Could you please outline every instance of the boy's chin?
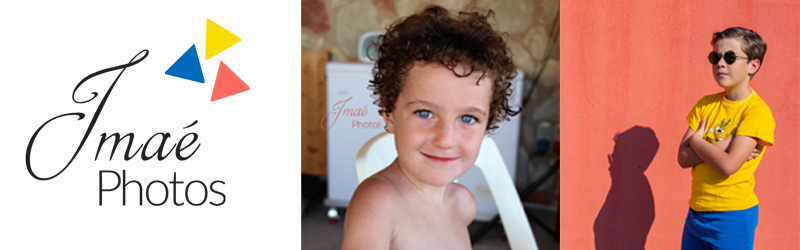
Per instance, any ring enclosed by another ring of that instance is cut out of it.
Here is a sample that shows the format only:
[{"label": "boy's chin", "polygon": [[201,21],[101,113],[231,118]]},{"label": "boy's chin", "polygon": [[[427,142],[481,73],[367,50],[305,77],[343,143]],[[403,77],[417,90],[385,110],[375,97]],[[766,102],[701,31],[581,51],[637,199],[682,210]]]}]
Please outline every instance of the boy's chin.
[{"label": "boy's chin", "polygon": [[726,79],[716,79],[717,85],[725,89],[729,89],[733,87],[733,84],[729,81]]},{"label": "boy's chin", "polygon": [[726,78],[716,78],[715,80],[719,86],[727,90],[733,89],[734,88],[740,85],[745,84],[746,84],[746,81],[734,82],[733,83],[732,79]]}]

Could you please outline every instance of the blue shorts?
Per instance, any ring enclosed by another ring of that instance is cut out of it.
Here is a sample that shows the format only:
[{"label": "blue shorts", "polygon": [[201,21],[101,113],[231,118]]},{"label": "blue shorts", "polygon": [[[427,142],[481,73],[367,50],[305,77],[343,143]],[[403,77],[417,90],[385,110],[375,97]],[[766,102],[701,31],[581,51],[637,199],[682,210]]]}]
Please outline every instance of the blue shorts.
[{"label": "blue shorts", "polygon": [[715,250],[753,250],[755,230],[758,222],[758,205],[745,210],[710,212],[699,212],[690,208],[685,223],[682,239],[681,250],[698,250],[702,249]]}]

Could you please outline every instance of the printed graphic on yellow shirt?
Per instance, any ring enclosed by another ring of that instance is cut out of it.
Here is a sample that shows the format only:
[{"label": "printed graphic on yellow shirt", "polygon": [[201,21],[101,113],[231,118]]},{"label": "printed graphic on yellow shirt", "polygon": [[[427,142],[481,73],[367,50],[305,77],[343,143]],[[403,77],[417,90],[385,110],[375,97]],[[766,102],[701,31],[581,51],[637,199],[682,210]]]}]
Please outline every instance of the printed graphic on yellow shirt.
[{"label": "printed graphic on yellow shirt", "polygon": [[[727,135],[722,133],[726,132],[725,131],[725,129],[730,123],[731,119],[727,119],[727,121],[723,119],[720,123],[720,125],[715,128],[709,128],[709,129],[705,131],[705,136],[704,140],[708,141],[712,143],[723,140]],[[709,133],[711,133],[711,136],[709,136]]]}]

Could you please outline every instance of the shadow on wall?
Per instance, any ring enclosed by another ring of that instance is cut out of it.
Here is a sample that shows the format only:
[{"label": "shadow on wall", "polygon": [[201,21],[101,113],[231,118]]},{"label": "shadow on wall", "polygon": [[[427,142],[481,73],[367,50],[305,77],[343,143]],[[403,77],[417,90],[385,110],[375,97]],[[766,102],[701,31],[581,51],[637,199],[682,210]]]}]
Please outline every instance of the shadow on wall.
[{"label": "shadow on wall", "polygon": [[650,184],[644,173],[651,163],[659,147],[659,142],[653,130],[647,127],[642,127],[637,125],[619,134],[614,137],[615,145],[613,153],[608,156],[609,170],[612,181],[610,190],[594,224],[595,246],[597,250],[625,249],[635,250],[644,249],[645,244],[655,216],[654,199]]}]

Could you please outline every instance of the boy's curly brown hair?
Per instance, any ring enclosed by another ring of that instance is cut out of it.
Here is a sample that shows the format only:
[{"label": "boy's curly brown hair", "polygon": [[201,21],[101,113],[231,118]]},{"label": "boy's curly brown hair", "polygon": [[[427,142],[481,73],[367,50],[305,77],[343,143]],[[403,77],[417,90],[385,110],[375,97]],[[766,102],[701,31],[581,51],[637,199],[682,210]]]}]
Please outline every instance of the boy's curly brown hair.
[{"label": "boy's curly brown hair", "polygon": [[[391,113],[399,94],[403,88],[403,81],[415,62],[433,62],[441,64],[452,71],[457,77],[465,77],[479,72],[481,76],[476,84],[485,77],[491,77],[493,86],[487,130],[491,131],[497,128],[496,124],[518,114],[520,110],[513,110],[507,102],[512,93],[511,80],[517,76],[515,67],[510,56],[510,52],[505,42],[499,33],[494,30],[486,20],[494,14],[490,9],[485,15],[475,12],[463,12],[453,15],[446,9],[439,6],[430,6],[423,11],[396,22],[389,26],[385,34],[380,36],[377,44],[371,45],[377,47],[378,57],[373,73],[374,78],[369,86],[377,98],[375,104],[381,107],[380,114]],[[460,74],[454,70],[459,64],[468,70],[465,74]]]}]

